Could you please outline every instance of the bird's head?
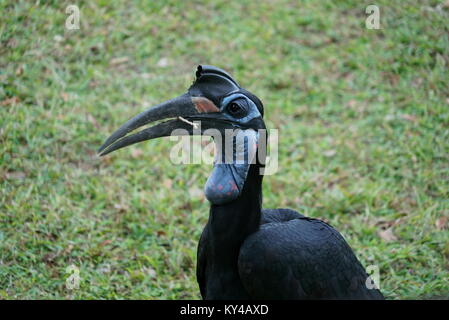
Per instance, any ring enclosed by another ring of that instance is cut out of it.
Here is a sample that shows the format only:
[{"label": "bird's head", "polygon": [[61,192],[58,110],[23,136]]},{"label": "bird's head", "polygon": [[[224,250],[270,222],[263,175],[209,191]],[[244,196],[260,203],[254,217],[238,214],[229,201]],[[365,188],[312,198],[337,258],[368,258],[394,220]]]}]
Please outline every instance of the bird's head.
[{"label": "bird's head", "polygon": [[[263,119],[263,104],[255,95],[244,89],[225,71],[216,67],[204,65],[199,65],[196,72],[196,79],[187,92],[173,99],[164,102],[146,110],[127,121],[108,138],[98,151],[102,156],[119,149],[143,141],[171,135],[198,135],[213,136],[216,146],[214,169],[207,182],[205,188],[205,195],[211,203],[219,205],[235,200],[240,195],[251,164],[261,164],[256,154],[259,141],[259,130],[265,130],[265,125]],[[159,122],[154,125],[133,134],[128,134],[136,129],[153,122]]]}]

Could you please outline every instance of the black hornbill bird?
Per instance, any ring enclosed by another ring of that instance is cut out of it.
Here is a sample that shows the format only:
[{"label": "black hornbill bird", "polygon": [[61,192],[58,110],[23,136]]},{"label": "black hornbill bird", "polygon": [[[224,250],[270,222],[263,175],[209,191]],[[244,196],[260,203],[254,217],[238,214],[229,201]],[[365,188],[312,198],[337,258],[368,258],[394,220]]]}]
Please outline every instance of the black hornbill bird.
[{"label": "black hornbill bird", "polygon": [[[101,156],[138,142],[174,134],[181,135],[192,135],[197,134],[213,136],[216,147],[214,168],[205,186],[205,195],[211,204],[209,218],[199,241],[197,259],[197,278],[201,294],[204,299],[383,299],[381,292],[375,288],[369,289],[366,284],[369,276],[343,237],[330,225],[320,220],[306,217],[291,209],[262,209],[262,187],[264,158],[259,156],[259,146],[262,142],[258,132],[265,127],[263,116],[264,112],[262,102],[253,94],[243,88],[224,70],[212,66],[200,65],[196,72],[196,79],[186,93],[144,111],[128,121],[112,134],[98,150]],[[217,143],[216,136],[209,133],[214,130],[222,134],[230,130],[235,133],[230,143]],[[159,120],[163,121],[134,134],[127,135],[139,127]],[[226,154],[225,145],[229,146],[234,154]],[[236,154],[243,155],[243,161],[236,160]],[[201,129],[197,130],[195,124],[201,123]],[[245,139],[236,139],[242,133]],[[228,157],[222,161],[224,153]]]}]

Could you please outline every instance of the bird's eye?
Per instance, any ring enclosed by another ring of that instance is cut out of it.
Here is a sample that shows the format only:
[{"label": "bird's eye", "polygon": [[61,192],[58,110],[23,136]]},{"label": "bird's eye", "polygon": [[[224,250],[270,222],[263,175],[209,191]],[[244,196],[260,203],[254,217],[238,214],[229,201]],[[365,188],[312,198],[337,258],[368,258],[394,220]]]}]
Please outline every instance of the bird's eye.
[{"label": "bird's eye", "polygon": [[232,113],[237,113],[241,110],[240,106],[236,103],[232,103],[229,108],[229,111]]},{"label": "bird's eye", "polygon": [[235,118],[241,118],[245,116],[247,114],[248,110],[248,105],[246,100],[244,99],[236,99],[229,104],[227,108],[228,113],[231,115]]}]

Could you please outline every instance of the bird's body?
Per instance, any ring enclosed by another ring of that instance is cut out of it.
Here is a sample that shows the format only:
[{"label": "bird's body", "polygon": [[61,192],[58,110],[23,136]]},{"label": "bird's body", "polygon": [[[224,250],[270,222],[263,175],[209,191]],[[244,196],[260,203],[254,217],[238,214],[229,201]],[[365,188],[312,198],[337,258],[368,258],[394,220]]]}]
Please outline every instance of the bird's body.
[{"label": "bird's body", "polygon": [[[99,151],[103,155],[131,144],[168,135],[208,135],[214,138],[216,149],[214,167],[205,187],[205,194],[211,205],[208,222],[202,234],[198,248],[197,278],[202,297],[206,299],[384,299],[379,290],[366,286],[368,275],[344,239],[334,228],[320,220],[307,218],[290,209],[262,210],[262,185],[266,146],[266,136],[259,134],[265,129],[263,105],[257,97],[239,86],[235,80],[223,70],[210,66],[199,66],[196,73],[196,80],[185,94],[149,109],[131,119],[109,137]],[[131,135],[126,135],[131,131],[148,123],[163,119],[170,119]],[[197,131],[193,121],[198,121],[202,127]],[[227,131],[231,131],[230,139],[226,141]]]},{"label": "bird's body", "polygon": [[330,225],[320,220],[306,217],[291,209],[261,209],[261,180],[255,173],[256,165],[250,171],[244,188],[238,202],[231,203],[227,206],[211,207],[209,220],[201,236],[198,247],[197,278],[203,299],[358,299],[384,299],[379,290],[367,288],[368,275],[342,236]]}]

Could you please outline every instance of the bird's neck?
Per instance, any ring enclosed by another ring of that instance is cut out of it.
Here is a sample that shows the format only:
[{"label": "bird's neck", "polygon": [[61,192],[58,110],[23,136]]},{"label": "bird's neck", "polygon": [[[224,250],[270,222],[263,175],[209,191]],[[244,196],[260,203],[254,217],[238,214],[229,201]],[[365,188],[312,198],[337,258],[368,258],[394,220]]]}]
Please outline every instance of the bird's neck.
[{"label": "bird's neck", "polygon": [[260,167],[256,164],[251,164],[243,189],[239,197],[235,200],[229,203],[222,205],[212,205],[210,211],[208,226],[208,230],[210,254],[214,257],[216,261],[220,261],[225,265],[229,263],[235,264],[237,260],[240,247],[246,237],[259,229],[262,203],[262,182],[263,176],[259,172]]}]

